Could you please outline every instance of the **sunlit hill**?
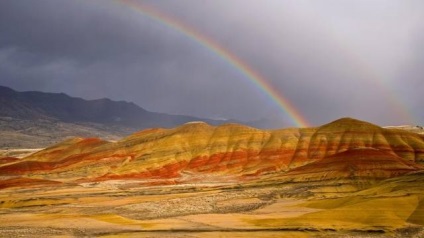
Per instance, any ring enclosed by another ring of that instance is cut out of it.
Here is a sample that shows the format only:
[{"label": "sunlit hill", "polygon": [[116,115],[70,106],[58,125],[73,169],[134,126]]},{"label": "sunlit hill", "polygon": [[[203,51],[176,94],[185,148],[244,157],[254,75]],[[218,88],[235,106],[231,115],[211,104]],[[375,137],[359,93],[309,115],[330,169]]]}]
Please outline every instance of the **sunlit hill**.
[{"label": "sunlit hill", "polygon": [[270,235],[278,231],[284,231],[294,235],[301,235],[308,231],[310,236],[316,232],[361,235],[371,232],[378,234],[421,234],[424,223],[424,135],[400,129],[386,129],[357,119],[343,118],[318,127],[271,130],[261,130],[238,124],[228,124],[212,126],[203,122],[192,122],[170,129],[153,128],[141,131],[115,142],[111,142],[96,138],[76,138],[67,140],[20,159],[11,157],[1,158],[0,173],[2,177],[0,184],[3,227],[18,227],[28,229],[41,229],[46,235],[57,234],[77,234],[78,229],[84,229],[91,235],[105,235],[111,233],[161,231],[176,230],[180,232],[237,232],[262,231]]}]

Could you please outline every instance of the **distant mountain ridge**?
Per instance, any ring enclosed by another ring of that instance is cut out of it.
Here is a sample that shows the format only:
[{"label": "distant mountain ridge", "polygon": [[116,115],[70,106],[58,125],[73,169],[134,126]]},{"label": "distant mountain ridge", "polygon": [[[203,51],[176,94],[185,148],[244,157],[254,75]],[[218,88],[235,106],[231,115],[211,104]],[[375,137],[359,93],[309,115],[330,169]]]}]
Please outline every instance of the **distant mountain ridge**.
[{"label": "distant mountain ridge", "polygon": [[6,87],[0,86],[0,116],[27,119],[51,118],[66,122],[90,122],[97,123],[114,124],[142,129],[150,127],[173,127],[191,121],[204,121],[213,125],[227,122],[224,120],[214,120],[189,116],[179,115],[173,115],[162,113],[150,112],[142,108],[131,102],[119,101],[113,101],[106,98],[94,100],[87,100],[80,98],[69,96],[63,93],[47,93],[34,91],[22,92],[18,92]]},{"label": "distant mountain ridge", "polygon": [[213,125],[217,125],[229,121],[221,120],[216,120],[180,115],[173,115],[148,111],[131,102],[119,101],[113,101],[109,99],[86,100],[81,98],[72,97],[62,93],[48,93],[32,91],[24,92],[19,92],[7,87],[0,86],[0,129],[6,136],[0,139],[0,147],[20,147],[24,146],[35,147],[42,147],[60,141],[69,136],[96,137],[101,137],[107,139],[115,139],[142,129],[157,127],[172,127],[192,121],[203,121]]}]

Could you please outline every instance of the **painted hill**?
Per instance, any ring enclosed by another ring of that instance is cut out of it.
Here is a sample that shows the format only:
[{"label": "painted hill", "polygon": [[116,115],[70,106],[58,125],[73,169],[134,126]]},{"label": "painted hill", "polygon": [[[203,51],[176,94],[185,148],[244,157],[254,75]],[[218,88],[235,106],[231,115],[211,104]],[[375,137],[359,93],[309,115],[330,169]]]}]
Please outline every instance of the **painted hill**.
[{"label": "painted hill", "polygon": [[273,237],[421,237],[424,233],[423,211],[424,207],[424,135],[397,129],[387,129],[365,122],[349,118],[343,118],[316,128],[293,128],[277,130],[261,130],[237,124],[214,126],[201,122],[187,123],[171,129],[154,128],[141,131],[115,142],[110,142],[95,138],[77,138],[69,139],[21,159],[10,157],[0,158],[0,206],[3,220],[0,235],[5,236],[21,235],[30,233],[45,237],[63,236],[92,237],[112,235],[117,236],[137,237],[145,235],[159,238],[172,229],[172,235],[200,237],[208,236]]},{"label": "painted hill", "polygon": [[422,135],[400,130],[385,129],[369,123],[349,118],[344,118],[316,128],[288,129],[266,131],[236,124],[227,124],[215,127],[202,122],[188,123],[172,129],[150,129],[139,132],[116,142],[108,142],[93,138],[68,140],[17,161],[13,161],[0,167],[0,173],[9,176],[28,176],[39,179],[81,182],[115,180],[148,179],[161,179],[175,183],[183,183],[204,175],[209,175],[218,178],[227,176],[242,180],[257,178],[263,175],[300,174],[307,180],[314,178],[318,180],[339,177],[357,177],[388,178],[422,169],[424,162],[424,140]]},{"label": "painted hill", "polygon": [[106,139],[116,140],[135,131],[152,127],[173,127],[191,121],[201,120],[211,124],[220,124],[226,121],[212,120],[180,115],[172,115],[161,113],[150,112],[138,106],[133,103],[121,101],[113,101],[109,99],[88,100],[72,97],[62,93],[26,92],[18,92],[6,87],[0,86],[0,130],[4,136],[0,139],[0,148],[8,147],[11,148],[33,148],[44,147],[57,142],[71,136],[92,137],[100,137]]},{"label": "painted hill", "polygon": [[411,162],[391,153],[372,148],[355,148],[331,155],[312,163],[293,169],[286,174],[287,177],[293,177],[298,174],[303,180],[322,180],[342,178],[352,178],[350,179],[361,178],[362,180],[373,179],[381,179],[394,177],[423,169],[423,167],[415,163]]}]

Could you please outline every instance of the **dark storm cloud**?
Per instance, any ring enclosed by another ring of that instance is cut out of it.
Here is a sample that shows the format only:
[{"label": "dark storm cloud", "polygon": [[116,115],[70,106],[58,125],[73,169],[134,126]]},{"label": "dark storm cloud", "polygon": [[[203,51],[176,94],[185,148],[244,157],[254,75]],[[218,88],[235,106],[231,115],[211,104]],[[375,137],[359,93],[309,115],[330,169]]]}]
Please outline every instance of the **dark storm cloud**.
[{"label": "dark storm cloud", "polygon": [[110,97],[114,99],[133,101],[150,110],[211,117],[254,117],[263,116],[250,108],[263,104],[263,94],[256,97],[258,93],[243,82],[242,76],[233,69],[220,61],[218,57],[183,34],[133,11],[129,7],[110,1],[73,1],[41,0],[36,4],[32,1],[1,1],[0,28],[1,33],[0,44],[0,83],[22,90],[62,91],[70,94],[87,98]]},{"label": "dark storm cloud", "polygon": [[[421,103],[423,51],[419,31],[424,9],[422,1],[352,1],[282,1],[278,0],[256,1],[251,0],[179,1],[144,1],[207,36],[236,55],[261,74],[315,125],[344,116],[351,116],[383,124],[424,123],[410,120],[393,108],[393,93],[414,112]],[[149,110],[217,118],[234,118],[242,120],[273,118],[282,122],[281,126],[293,123],[266,96],[235,68],[207,49],[180,32],[145,16],[116,1],[50,0],[2,0],[0,4],[0,84],[13,87],[20,90],[37,90],[63,92],[87,98],[109,97],[113,99],[133,101]]]},{"label": "dark storm cloud", "polygon": [[0,43],[16,49],[21,54],[16,56],[17,60],[26,61],[29,65],[64,59],[74,60],[83,64],[88,64],[99,61],[112,61],[126,63],[125,58],[133,59],[142,55],[147,55],[154,58],[158,53],[157,49],[162,46],[161,41],[157,34],[161,35],[160,29],[149,29],[145,22],[134,22],[130,17],[114,14],[113,4],[102,4],[98,1],[82,1],[78,0],[70,1],[42,0],[36,2],[22,0],[24,1],[1,1],[1,22],[2,36]]},{"label": "dark storm cloud", "polygon": [[[315,124],[323,123],[342,116],[352,116],[382,124],[412,123],[411,115],[407,115],[398,108],[403,96],[396,87],[399,80],[392,76],[402,70],[404,61],[411,57],[409,53],[416,25],[421,22],[423,6],[417,1],[273,1],[216,1],[206,3],[202,2],[190,2],[191,9],[197,9],[189,14],[181,9],[187,9],[189,5],[173,4],[159,4],[157,0],[152,2],[192,24],[235,53],[260,72],[308,118]],[[419,96],[418,90],[412,90],[410,94]]]}]

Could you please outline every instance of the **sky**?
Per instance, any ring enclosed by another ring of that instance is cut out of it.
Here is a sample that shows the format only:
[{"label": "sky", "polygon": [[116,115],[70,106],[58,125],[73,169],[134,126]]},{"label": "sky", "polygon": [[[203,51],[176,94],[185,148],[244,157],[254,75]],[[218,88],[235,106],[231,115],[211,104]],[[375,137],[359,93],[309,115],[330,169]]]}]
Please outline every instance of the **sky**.
[{"label": "sky", "polygon": [[[343,117],[352,117],[382,125],[424,125],[424,43],[424,0],[204,0],[161,0],[135,1],[191,29],[236,57],[260,76],[313,127]],[[293,116],[278,105],[237,67],[201,42],[195,40],[190,35],[144,13],[119,0],[0,0],[0,84],[21,91],[63,92],[69,95],[89,99],[107,98],[132,102],[151,111],[218,119],[234,119],[242,121],[266,120],[273,126],[283,127],[297,126]]]}]

